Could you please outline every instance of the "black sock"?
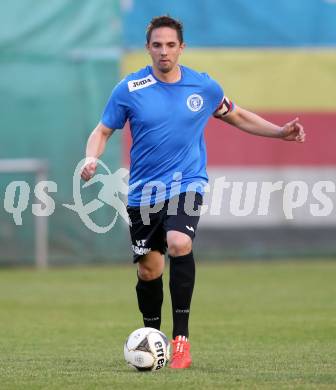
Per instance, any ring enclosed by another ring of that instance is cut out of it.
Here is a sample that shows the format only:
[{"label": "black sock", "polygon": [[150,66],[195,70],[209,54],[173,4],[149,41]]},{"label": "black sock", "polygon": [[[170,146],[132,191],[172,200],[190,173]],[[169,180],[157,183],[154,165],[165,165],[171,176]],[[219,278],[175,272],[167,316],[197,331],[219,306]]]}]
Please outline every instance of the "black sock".
[{"label": "black sock", "polygon": [[189,337],[189,331],[188,327],[190,306],[195,280],[195,264],[192,251],[188,254],[183,256],[175,257],[170,256],[170,284],[169,282],[171,296],[173,316],[173,339],[178,335]]},{"label": "black sock", "polygon": [[151,327],[159,330],[161,323],[161,310],[163,299],[163,288],[162,275],[158,278],[153,280],[147,281],[143,280],[138,277],[138,282],[136,288],[139,309],[143,315],[144,327]]}]

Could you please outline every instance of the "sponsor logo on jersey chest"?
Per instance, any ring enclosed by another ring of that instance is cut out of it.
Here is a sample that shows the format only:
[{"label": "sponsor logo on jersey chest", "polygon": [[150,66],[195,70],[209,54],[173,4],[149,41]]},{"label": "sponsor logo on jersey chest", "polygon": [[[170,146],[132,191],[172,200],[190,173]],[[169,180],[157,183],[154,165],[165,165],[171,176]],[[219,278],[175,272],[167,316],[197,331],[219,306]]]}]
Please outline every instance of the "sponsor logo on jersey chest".
[{"label": "sponsor logo on jersey chest", "polygon": [[147,87],[156,83],[157,82],[152,75],[149,75],[145,77],[140,79],[128,81],[128,88],[130,92]]},{"label": "sponsor logo on jersey chest", "polygon": [[202,108],[203,104],[203,99],[200,95],[196,94],[192,94],[187,98],[187,102],[186,102],[188,107],[191,111],[196,112],[200,110]]}]

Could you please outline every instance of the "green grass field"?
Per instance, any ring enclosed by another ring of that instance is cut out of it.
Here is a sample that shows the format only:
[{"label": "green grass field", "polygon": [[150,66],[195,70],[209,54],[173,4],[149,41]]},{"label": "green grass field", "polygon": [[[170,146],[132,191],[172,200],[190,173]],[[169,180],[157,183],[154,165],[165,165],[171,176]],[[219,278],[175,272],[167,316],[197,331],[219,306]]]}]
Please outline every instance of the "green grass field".
[{"label": "green grass field", "polygon": [[[168,368],[156,373],[135,373],[124,364],[122,349],[125,338],[133,330],[142,325],[137,310],[134,284],[135,268],[118,266],[112,267],[56,269],[44,272],[29,270],[0,270],[0,389],[186,389],[336,389],[336,262],[327,261],[258,263],[200,264],[197,270],[197,282],[191,315],[191,334],[193,365],[191,369],[176,372]],[[166,295],[162,330],[170,337],[171,327],[169,296],[165,277]]]}]

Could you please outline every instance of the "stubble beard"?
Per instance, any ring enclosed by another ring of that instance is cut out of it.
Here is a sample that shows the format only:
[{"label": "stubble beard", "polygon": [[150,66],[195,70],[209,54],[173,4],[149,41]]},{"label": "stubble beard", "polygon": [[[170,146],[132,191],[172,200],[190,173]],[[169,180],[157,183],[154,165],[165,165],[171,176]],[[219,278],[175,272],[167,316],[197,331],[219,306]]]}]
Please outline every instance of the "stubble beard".
[{"label": "stubble beard", "polygon": [[162,66],[158,65],[158,68],[160,72],[165,73],[165,74],[170,72],[173,68],[174,67],[170,64],[167,64],[167,66]]},{"label": "stubble beard", "polygon": [[159,69],[162,73],[166,73],[165,74],[170,72],[172,69],[171,67],[167,68],[159,68]]}]

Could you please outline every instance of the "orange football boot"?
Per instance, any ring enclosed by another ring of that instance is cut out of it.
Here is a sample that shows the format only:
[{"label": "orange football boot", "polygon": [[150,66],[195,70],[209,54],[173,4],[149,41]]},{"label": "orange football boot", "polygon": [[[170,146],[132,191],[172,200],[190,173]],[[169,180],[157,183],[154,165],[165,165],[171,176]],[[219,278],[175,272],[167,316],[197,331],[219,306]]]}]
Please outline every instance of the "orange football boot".
[{"label": "orange football boot", "polygon": [[190,367],[192,361],[190,353],[190,343],[186,337],[184,336],[176,336],[176,337],[172,342],[172,356],[170,364],[170,368],[177,369],[182,369]]}]

